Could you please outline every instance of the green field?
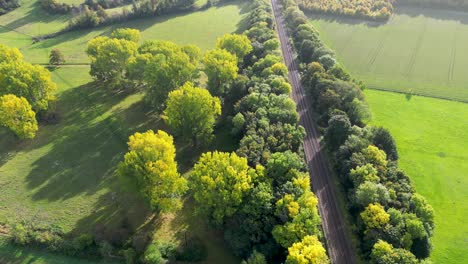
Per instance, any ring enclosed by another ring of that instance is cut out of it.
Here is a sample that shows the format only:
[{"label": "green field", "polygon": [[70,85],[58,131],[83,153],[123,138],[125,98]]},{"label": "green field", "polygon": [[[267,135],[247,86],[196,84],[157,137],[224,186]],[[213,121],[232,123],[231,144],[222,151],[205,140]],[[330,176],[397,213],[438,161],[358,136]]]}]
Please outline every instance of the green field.
[{"label": "green field", "polygon": [[[6,15],[0,17],[0,43],[20,48],[26,59],[33,63],[47,63],[50,50],[57,48],[61,50],[68,63],[89,63],[85,52],[87,41],[97,36],[110,34],[115,28],[124,27],[139,29],[142,33],[142,40],[167,40],[182,44],[194,44],[198,46],[204,51],[214,47],[216,39],[226,33],[232,33],[238,30],[240,22],[245,12],[245,5],[232,3],[195,12],[176,15],[139,19],[109,26],[92,29],[69,32],[34,44],[31,36],[54,32],[66,26],[67,16],[52,16],[44,13],[39,6],[25,0],[26,4]],[[43,24],[42,20],[37,17],[47,17],[47,24]],[[12,24],[17,24],[13,28]]]},{"label": "green field", "polygon": [[[95,225],[104,225],[108,228],[117,228],[128,221],[132,229],[147,227],[149,213],[145,205],[135,196],[123,190],[115,174],[116,166],[127,150],[127,137],[137,131],[165,128],[158,115],[148,110],[141,100],[142,92],[116,92],[92,83],[88,66],[62,66],[51,73],[58,86],[56,102],[52,103],[51,111],[57,113],[57,123],[41,124],[36,139],[19,141],[8,131],[0,129],[0,221],[0,229],[19,221],[33,223],[37,227],[46,227],[52,224],[59,225],[67,232],[76,233],[93,232]],[[47,63],[50,49],[60,48],[69,63],[88,63],[84,50],[88,40],[98,35],[107,34],[117,27],[131,27],[141,30],[143,40],[167,40],[182,44],[196,44],[204,51],[214,47],[217,37],[237,31],[247,10],[244,4],[232,3],[190,13],[135,20],[116,25],[72,32],[34,44],[31,36],[55,32],[67,24],[68,15],[58,16],[45,14],[35,1],[24,0],[21,7],[0,18],[0,43],[20,48],[26,60],[35,63]],[[193,205],[187,200],[182,210],[172,215],[163,215],[158,218],[154,227],[158,238],[170,238],[176,243],[181,243],[187,234],[201,238],[208,250],[207,263],[236,263],[240,262],[224,246],[222,235],[208,228],[202,220],[194,215]],[[3,238],[0,242],[0,263],[89,263],[84,260],[73,260],[34,249],[23,249],[7,244]],[[199,153],[208,149],[193,149],[176,142],[179,169],[185,173],[198,158]],[[219,129],[211,148],[230,151],[234,148],[232,139],[224,129]]]},{"label": "green field", "polygon": [[434,208],[435,214],[436,229],[433,239],[434,250],[431,257],[435,263],[456,264],[465,262],[468,249],[468,243],[466,239],[468,235],[468,227],[465,222],[468,217],[468,125],[468,104],[444,100],[414,96],[408,101],[404,95],[396,93],[366,90],[367,99],[370,104],[373,115],[372,124],[384,126],[389,129],[396,140],[400,156],[400,166],[408,173],[418,192],[425,196]]},{"label": "green field", "polygon": [[468,75],[465,71],[468,67],[468,13],[414,8],[396,8],[395,14],[388,23],[382,24],[346,19],[342,20],[314,15],[310,15],[313,23],[321,33],[321,37],[337,54],[338,59],[352,74],[356,78],[364,81],[369,87],[374,88],[403,92],[411,91],[417,94],[453,99],[468,102]]}]

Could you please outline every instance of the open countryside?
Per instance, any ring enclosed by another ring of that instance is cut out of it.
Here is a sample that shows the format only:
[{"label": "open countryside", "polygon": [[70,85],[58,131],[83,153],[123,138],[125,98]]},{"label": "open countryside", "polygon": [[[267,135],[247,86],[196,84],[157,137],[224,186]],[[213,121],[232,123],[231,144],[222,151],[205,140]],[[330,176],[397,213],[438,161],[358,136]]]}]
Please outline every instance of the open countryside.
[{"label": "open countryside", "polygon": [[96,264],[100,263],[157,264],[169,263],[316,264],[366,263],[381,264],[463,263],[468,253],[466,239],[468,152],[468,78],[464,71],[468,65],[468,0],[201,0],[0,0],[0,264]]},{"label": "open countryside", "polygon": [[365,82],[368,87],[406,93],[411,93],[468,102],[468,77],[465,70],[468,66],[468,50],[466,46],[468,39],[468,13],[461,12],[409,7],[397,7],[394,14],[388,22],[364,22],[353,19],[336,19],[332,17],[309,15],[313,23],[321,33],[322,38],[336,53],[339,61],[357,78]]}]

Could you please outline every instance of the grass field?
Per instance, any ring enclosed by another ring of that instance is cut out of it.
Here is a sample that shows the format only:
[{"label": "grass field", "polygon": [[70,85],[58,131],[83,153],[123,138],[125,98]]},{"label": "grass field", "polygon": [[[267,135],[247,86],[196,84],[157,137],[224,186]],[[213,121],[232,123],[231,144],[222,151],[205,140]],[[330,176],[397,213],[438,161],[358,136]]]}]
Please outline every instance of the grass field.
[{"label": "grass field", "polygon": [[[48,57],[52,49],[57,48],[61,50],[68,63],[89,63],[88,59],[85,53],[87,42],[97,36],[110,34],[115,28],[124,27],[139,29],[142,33],[142,40],[167,40],[182,44],[194,44],[198,46],[204,51],[214,47],[216,38],[226,33],[232,33],[238,30],[243,15],[246,11],[244,4],[228,4],[190,13],[134,20],[109,26],[70,32],[33,44],[32,37],[22,34],[26,32],[32,35],[42,34],[46,33],[39,25],[37,17],[48,17],[53,29],[48,28],[47,33],[54,32],[66,25],[65,16],[60,17],[43,14],[39,6],[27,2],[27,4],[8,14],[12,17],[27,16],[16,20],[22,20],[24,25],[12,31],[11,23],[2,29],[1,25],[5,25],[7,20],[0,16],[0,43],[20,48],[26,59],[33,63],[48,63]],[[26,15],[27,11],[35,15]]]},{"label": "grass field", "polygon": [[373,113],[373,124],[383,126],[389,129],[396,140],[400,156],[400,165],[409,175],[417,190],[429,200],[435,211],[436,230],[433,239],[434,250],[431,257],[435,263],[452,264],[465,263],[468,250],[468,227],[465,222],[468,217],[468,140],[468,104],[444,100],[414,96],[408,101],[404,95],[396,93],[366,90],[366,96]]},{"label": "grass field", "polygon": [[395,14],[388,23],[379,24],[346,19],[342,20],[314,15],[310,15],[313,23],[319,30],[322,38],[337,54],[338,59],[355,77],[364,81],[369,87],[404,92],[412,91],[417,94],[453,99],[468,102],[468,75],[465,71],[468,67],[468,13],[404,7],[396,9]]}]

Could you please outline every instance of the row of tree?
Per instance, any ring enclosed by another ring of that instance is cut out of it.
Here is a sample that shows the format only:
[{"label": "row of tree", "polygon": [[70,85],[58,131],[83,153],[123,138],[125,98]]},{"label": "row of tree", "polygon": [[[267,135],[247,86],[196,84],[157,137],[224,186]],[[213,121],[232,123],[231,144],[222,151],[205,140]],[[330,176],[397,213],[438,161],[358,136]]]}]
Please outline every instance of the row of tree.
[{"label": "row of tree", "polygon": [[[298,116],[295,103],[289,97],[291,87],[287,79],[287,68],[283,63],[274,26],[272,10],[269,1],[257,0],[252,3],[251,11],[247,17],[248,29],[244,33],[250,47],[241,53],[232,48],[227,49],[238,57],[240,72],[222,91],[223,102],[232,116],[232,131],[240,140],[237,152],[229,156],[243,160],[243,168],[249,167],[244,175],[252,175],[245,180],[242,187],[235,186],[231,192],[236,198],[236,205],[220,205],[218,210],[209,209],[212,221],[223,229],[226,243],[230,246],[235,254],[244,258],[248,257],[246,263],[284,262],[289,263],[329,263],[326,251],[322,245],[321,221],[317,209],[317,199],[310,189],[310,181],[300,147],[306,130],[298,124]],[[232,182],[211,181],[205,195],[215,195],[218,204],[223,201],[217,192],[227,184],[233,186]],[[206,169],[203,174],[195,176],[202,178],[210,172]],[[200,204],[205,198],[195,196]],[[242,196],[237,190],[244,189]],[[223,41],[218,41],[218,45],[223,45]]]},{"label": "row of tree", "polygon": [[18,49],[14,48],[10,48],[4,45],[0,44],[0,125],[8,128],[20,138],[34,138],[38,129],[36,113],[44,113],[49,107],[49,103],[54,99],[53,95],[56,85],[52,82],[50,72],[42,66],[33,65],[24,61],[22,55]]},{"label": "row of tree", "polygon": [[19,1],[17,0],[0,0],[0,15],[4,14],[20,6]]},{"label": "row of tree", "polygon": [[434,8],[447,8],[456,10],[465,9],[463,10],[468,10],[468,0],[397,0],[395,4],[406,4],[420,6]]},{"label": "row of tree", "polygon": [[297,2],[302,9],[313,12],[318,12],[327,14],[361,18],[379,20],[387,20],[393,12],[393,4],[394,0],[361,0],[357,1],[351,0],[298,0]]},{"label": "row of tree", "polygon": [[[155,16],[188,9],[192,7],[194,3],[194,0],[177,0],[173,1],[165,0],[145,0],[143,1],[132,1],[132,8],[123,7],[122,12],[110,15],[106,12],[105,7],[98,2],[86,3],[81,6],[77,10],[77,14],[73,16],[66,28],[61,31],[64,32],[77,29],[90,28],[103,25],[107,25],[132,19],[138,18]],[[54,0],[40,0],[43,1],[56,1]],[[119,0],[114,3],[121,3]]]},{"label": "row of tree", "polygon": [[320,115],[319,123],[324,129],[326,146],[333,158],[334,165],[342,183],[348,193],[349,211],[355,218],[361,240],[361,247],[366,258],[370,259],[372,263],[417,263],[429,257],[431,249],[430,239],[434,228],[433,209],[422,196],[416,193],[410,182],[409,178],[397,165],[398,155],[394,139],[385,128],[365,126],[370,116],[362,91],[363,85],[351,79],[350,75],[336,65],[333,53],[320,42],[317,30],[312,26],[293,0],[283,0],[284,15],[300,60],[302,64],[302,81],[313,103],[314,111]]}]

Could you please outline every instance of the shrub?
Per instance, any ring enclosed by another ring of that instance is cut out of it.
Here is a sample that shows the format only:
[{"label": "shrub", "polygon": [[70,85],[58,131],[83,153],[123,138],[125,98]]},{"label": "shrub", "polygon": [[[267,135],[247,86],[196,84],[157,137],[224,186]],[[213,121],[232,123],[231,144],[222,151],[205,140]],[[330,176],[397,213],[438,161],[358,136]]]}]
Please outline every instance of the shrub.
[{"label": "shrub", "polygon": [[163,259],[158,247],[156,244],[153,243],[148,246],[143,255],[143,257],[142,259],[144,264],[159,264],[163,263]]},{"label": "shrub", "polygon": [[185,242],[181,249],[177,252],[176,257],[177,260],[182,261],[197,262],[205,259],[207,255],[207,249],[205,245],[202,240],[197,237],[192,237],[192,238]]}]

